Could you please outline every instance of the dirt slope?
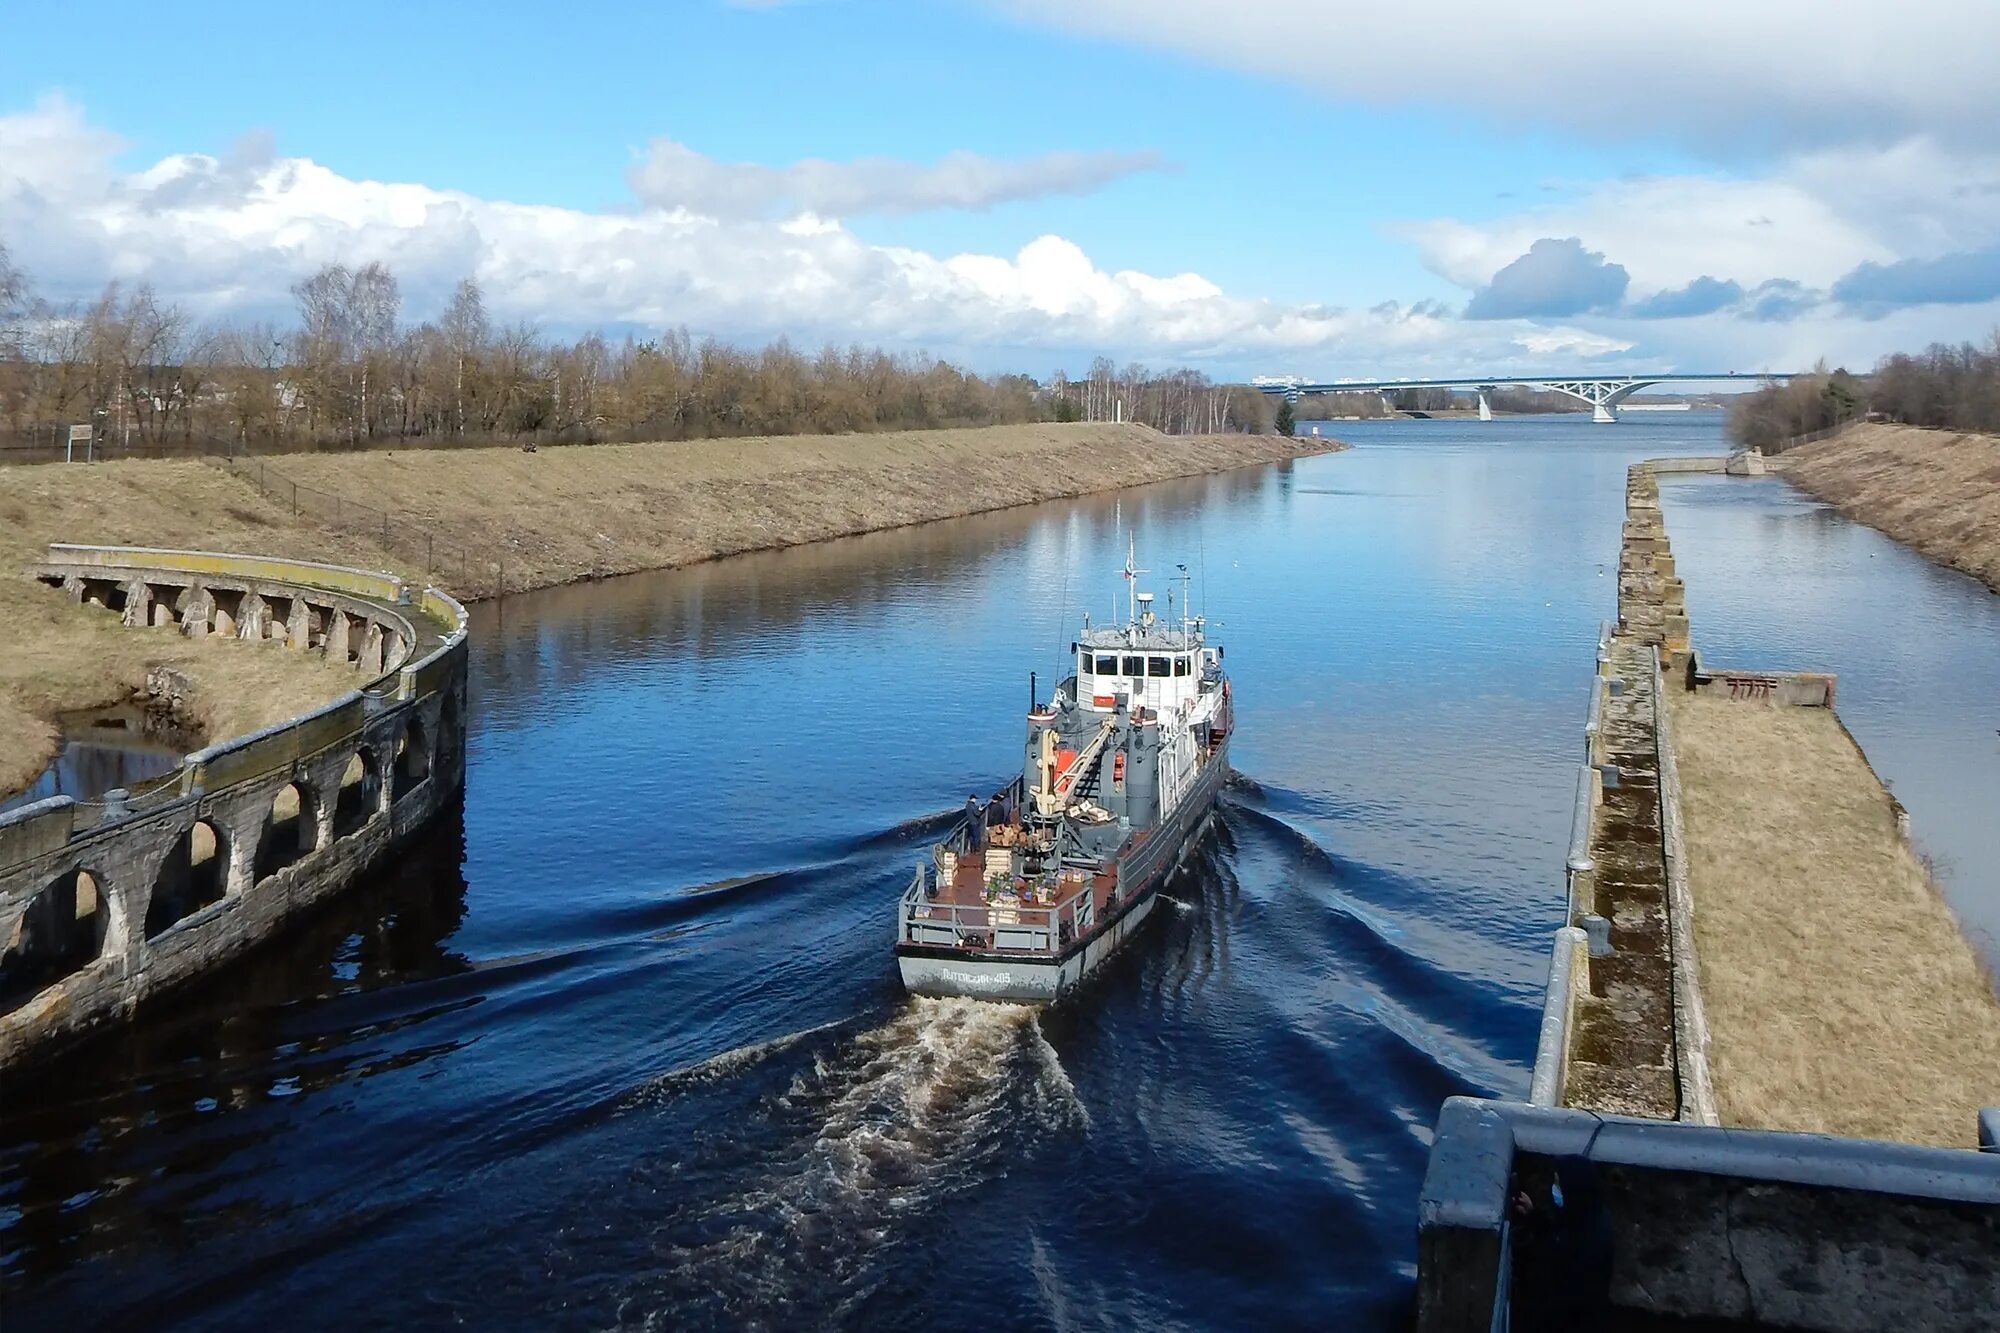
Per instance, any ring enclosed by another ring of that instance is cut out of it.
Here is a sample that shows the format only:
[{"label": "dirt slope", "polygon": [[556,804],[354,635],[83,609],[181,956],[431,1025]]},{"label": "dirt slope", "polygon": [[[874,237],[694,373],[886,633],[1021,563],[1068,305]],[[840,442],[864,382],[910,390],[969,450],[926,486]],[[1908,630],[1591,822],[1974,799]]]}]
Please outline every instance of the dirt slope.
[{"label": "dirt slope", "polygon": [[2000,437],[1939,431],[1887,424],[1862,424],[1831,438],[1787,452],[1778,459],[1782,473],[1803,489],[1933,559],[1972,574],[2000,593]]}]

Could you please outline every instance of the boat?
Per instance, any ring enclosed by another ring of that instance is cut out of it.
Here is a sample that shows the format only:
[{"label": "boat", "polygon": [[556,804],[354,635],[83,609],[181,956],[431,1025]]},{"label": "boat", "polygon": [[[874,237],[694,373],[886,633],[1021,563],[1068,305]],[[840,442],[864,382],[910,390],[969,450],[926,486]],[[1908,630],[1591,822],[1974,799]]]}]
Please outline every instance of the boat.
[{"label": "boat", "polygon": [[1072,646],[1070,673],[1042,702],[1031,674],[1024,769],[984,803],[973,797],[948,836],[931,848],[898,902],[895,951],[904,988],[922,996],[961,996],[1044,1006],[1067,997],[1144,927],[1168,882],[1205,831],[1227,772],[1234,707],[1220,644],[1209,643],[1204,618],[1188,613],[1186,566],[1180,566],[1179,611],[1170,592],[1166,617],[1156,614],[1153,593],[1138,591],[1134,549],[1127,543],[1127,616],[1123,625],[1093,628],[1087,616]]}]

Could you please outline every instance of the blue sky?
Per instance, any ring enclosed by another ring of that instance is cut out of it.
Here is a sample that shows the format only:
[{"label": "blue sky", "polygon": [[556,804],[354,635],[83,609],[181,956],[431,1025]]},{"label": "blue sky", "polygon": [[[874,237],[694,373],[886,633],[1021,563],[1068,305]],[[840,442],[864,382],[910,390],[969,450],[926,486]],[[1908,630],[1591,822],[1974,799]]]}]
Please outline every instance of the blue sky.
[{"label": "blue sky", "polygon": [[[47,297],[73,300],[113,277],[145,282],[214,318],[283,314],[288,284],[322,262],[388,261],[404,281],[408,320],[470,271],[500,312],[557,330],[677,323],[730,338],[851,339],[940,350],[991,368],[1078,366],[1096,352],[1238,373],[1362,374],[1556,368],[1556,363],[1771,367],[1821,355],[1864,362],[1897,345],[1983,335],[2000,323],[2000,55],[1964,50],[1983,0],[1911,4],[1855,57],[1823,59],[1813,81],[1776,80],[1757,66],[1789,21],[1842,8],[1768,0],[1768,24],[1707,0],[1679,20],[1697,46],[1662,36],[1657,11],[1550,0],[1540,24],[1459,0],[1412,0],[1388,14],[1298,0],[822,1],[755,5],[683,0],[660,5],[358,4],[323,15],[253,5],[17,7],[0,50],[0,237]],[[634,178],[662,139],[673,147],[641,188]],[[808,158],[833,169],[782,174]]]}]

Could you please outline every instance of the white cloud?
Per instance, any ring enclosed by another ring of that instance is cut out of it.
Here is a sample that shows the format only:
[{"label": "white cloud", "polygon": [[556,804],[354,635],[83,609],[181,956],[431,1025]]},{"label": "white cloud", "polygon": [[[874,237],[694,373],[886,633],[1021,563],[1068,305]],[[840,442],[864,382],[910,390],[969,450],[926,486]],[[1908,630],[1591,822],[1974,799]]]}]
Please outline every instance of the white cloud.
[{"label": "white cloud", "polygon": [[[1197,272],[1156,274],[1105,267],[1067,238],[1042,234],[1009,253],[947,255],[872,243],[827,211],[777,218],[680,207],[601,212],[506,202],[417,184],[359,180],[307,159],[280,157],[266,137],[249,137],[223,158],[181,153],[130,170],[119,164],[123,143],[56,99],[0,120],[0,236],[46,297],[86,298],[108,279],[146,281],[199,316],[290,317],[288,286],[326,262],[387,262],[401,279],[411,318],[427,318],[461,276],[476,276],[500,318],[537,320],[561,332],[592,326],[687,327],[733,339],[851,340],[946,351],[990,368],[1045,369],[1097,354],[1192,363],[1225,373],[1295,372],[1317,376],[1541,373],[1596,366],[1756,369],[1811,362],[1823,353],[1859,365],[1894,347],[1986,334],[2000,318],[2000,302],[1896,312],[1871,321],[1827,304],[1787,323],[1759,322],[1729,311],[1651,322],[1614,311],[1466,322],[1434,302],[1351,310],[1276,302],[1229,292]],[[1441,220],[1409,229],[1432,265],[1472,292],[1546,236],[1571,237],[1631,272],[1631,301],[1708,275],[1769,296],[1796,279],[1809,299],[1861,263],[1976,251],[1987,244],[1981,193],[1957,210],[1924,206],[1924,190],[1987,189],[2000,172],[1924,184],[1921,152],[1893,151],[1892,187],[1878,196],[1850,183],[1832,158],[1813,157],[1774,181],[1617,182],[1572,205],[1478,225]],[[1657,215],[1674,199],[1690,201],[1692,221],[1668,227]],[[1726,218],[1744,237],[1719,235]]]},{"label": "white cloud", "polygon": [[1671,7],[1599,0],[1541,0],[1530,7],[1479,0],[1410,0],[1398,5],[1335,4],[1317,0],[1077,0],[987,0],[992,6],[1063,29],[1168,49],[1196,59],[1287,79],[1337,98],[1407,105],[1455,105],[1519,124],[1549,124],[1594,137],[1665,135],[1731,153],[1790,146],[1894,142],[1922,132],[1963,143],[2000,145],[2000,52],[1992,0],[1910,0],[1898,5],[1820,0],[1688,0]]},{"label": "white cloud", "polygon": [[1002,160],[962,151],[950,153],[931,165],[874,156],[843,163],[809,158],[777,168],[756,163],[722,163],[670,138],[656,138],[627,175],[633,193],[642,203],[659,208],[682,208],[714,218],[752,218],[801,211],[829,217],[916,213],[942,209],[983,210],[999,203],[1094,191],[1124,176],[1160,168],[1158,153],[1058,151],[1026,159]]},{"label": "white cloud", "polygon": [[1634,342],[1577,329],[1555,328],[1534,330],[1520,334],[1515,340],[1516,344],[1538,358],[1546,359],[1560,356],[1593,359],[1632,350]]},{"label": "white cloud", "polygon": [[1415,243],[1428,268],[1469,291],[1478,291],[1545,238],[1570,236],[1629,271],[1634,305],[1682,293],[1705,278],[1711,288],[1733,283],[1750,294],[1768,285],[1823,293],[1864,265],[1886,266],[1900,260],[1939,260],[1989,249],[2000,243],[2000,154],[1950,150],[1922,137],[1881,148],[1829,149],[1787,158],[1761,179],[1687,175],[1625,179],[1600,183],[1568,201],[1475,223],[1443,218],[1391,228]]},{"label": "white cloud", "polygon": [[1199,275],[1105,270],[1069,240],[1043,235],[1010,255],[942,255],[869,243],[840,222],[814,212],[779,221],[675,208],[606,213],[497,201],[421,185],[352,179],[311,160],[280,157],[251,141],[227,159],[178,154],[131,172],[118,169],[119,140],[89,125],[75,105],[53,99],[26,113],[0,117],[0,231],[45,295],[80,298],[111,278],[145,282],[202,314],[286,314],[288,285],[325,263],[384,261],[399,275],[414,315],[422,316],[465,274],[477,276],[497,314],[559,326],[683,324],[730,337],[855,338],[902,346],[1081,349],[1215,361],[1299,349],[1446,348],[1454,340],[1449,320],[1394,309],[1358,314],[1232,296]]}]

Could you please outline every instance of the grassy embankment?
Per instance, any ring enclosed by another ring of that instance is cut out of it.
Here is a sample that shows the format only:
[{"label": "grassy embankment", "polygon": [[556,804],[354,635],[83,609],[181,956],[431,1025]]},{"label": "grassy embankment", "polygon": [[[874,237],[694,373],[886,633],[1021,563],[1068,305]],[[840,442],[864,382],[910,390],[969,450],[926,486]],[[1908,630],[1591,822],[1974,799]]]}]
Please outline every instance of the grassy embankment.
[{"label": "grassy embankment", "polygon": [[[1040,425],[854,436],[739,439],[541,450],[478,449],[284,457],[275,464],[289,480],[380,507],[387,498],[400,526],[427,521],[445,542],[505,560],[509,591],[643,570],[1254,464],[1344,447],[1332,440],[1262,436],[1169,437],[1135,425]],[[173,664],[194,682],[198,725],[214,739],[280,719],[352,685],[352,674],[274,645],[182,639],[165,631],[126,631],[109,614],[83,611],[16,573],[57,541],[209,548],[314,559],[421,574],[368,538],[299,516],[208,462],[147,461],[0,469],[0,620],[10,631],[0,655],[0,795],[19,789],[46,765],[56,746],[55,714],[122,700],[142,685],[148,665]],[[491,593],[486,574],[464,587],[446,587],[470,599]]]},{"label": "grassy embankment", "polygon": [[1892,801],[1832,711],[1670,692],[1671,723],[1681,783],[1700,979],[1711,1031],[1710,1063],[1724,1124],[1972,1147],[1979,1107],[2000,1104],[2000,999],[1972,947],[1897,824]]},{"label": "grassy embankment", "polygon": [[1967,572],[2000,593],[2000,437],[1885,424],[1861,424],[1832,438],[1785,452],[1776,462],[1783,475],[1811,494],[1935,560]]}]

